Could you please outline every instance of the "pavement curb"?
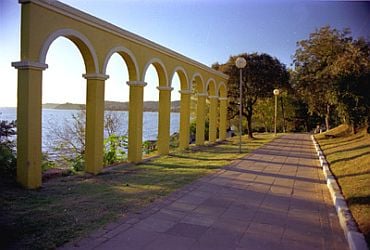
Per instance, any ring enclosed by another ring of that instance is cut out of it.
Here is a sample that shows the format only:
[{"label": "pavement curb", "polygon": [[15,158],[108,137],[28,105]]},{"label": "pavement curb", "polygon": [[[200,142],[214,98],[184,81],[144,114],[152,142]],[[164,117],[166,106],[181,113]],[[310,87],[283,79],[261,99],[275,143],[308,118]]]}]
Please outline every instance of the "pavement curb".
[{"label": "pavement curb", "polygon": [[349,246],[350,250],[368,250],[367,244],[363,235],[358,229],[350,211],[342,194],[339,186],[336,180],[329,167],[329,165],[319,145],[313,135],[311,135],[311,138],[317,153],[320,163],[321,168],[322,166],[323,171],[329,191],[338,215],[340,224],[343,230]]}]

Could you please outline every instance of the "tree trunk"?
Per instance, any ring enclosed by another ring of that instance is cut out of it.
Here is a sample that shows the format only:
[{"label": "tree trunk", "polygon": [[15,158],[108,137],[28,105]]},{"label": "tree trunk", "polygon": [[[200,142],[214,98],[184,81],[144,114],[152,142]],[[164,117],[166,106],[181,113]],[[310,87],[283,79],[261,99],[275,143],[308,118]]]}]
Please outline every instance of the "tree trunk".
[{"label": "tree trunk", "polygon": [[358,130],[358,127],[356,123],[354,123],[352,127],[353,133],[353,134],[357,134]]},{"label": "tree trunk", "polygon": [[325,120],[326,130],[329,130],[330,128],[329,120],[330,118],[330,106],[331,105],[327,104],[326,111]]},{"label": "tree trunk", "polygon": [[247,126],[248,134],[248,138],[255,138],[253,137],[252,126],[252,114],[249,114],[245,117],[247,117]]},{"label": "tree trunk", "polygon": [[286,131],[285,115],[285,111],[284,107],[283,96],[280,96],[280,100],[282,112],[283,124],[283,133],[287,132]]}]

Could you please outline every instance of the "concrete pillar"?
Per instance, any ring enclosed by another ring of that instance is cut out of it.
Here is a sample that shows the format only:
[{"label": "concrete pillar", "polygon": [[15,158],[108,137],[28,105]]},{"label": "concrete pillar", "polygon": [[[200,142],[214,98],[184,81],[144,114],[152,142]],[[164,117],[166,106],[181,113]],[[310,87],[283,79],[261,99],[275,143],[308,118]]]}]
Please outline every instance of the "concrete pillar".
[{"label": "concrete pillar", "polygon": [[130,86],[129,101],[129,116],[128,139],[128,161],[135,163],[142,161],[142,141],[143,119],[143,101],[144,87],[148,84],[141,81],[129,81],[126,83]]},{"label": "concrete pillar", "polygon": [[210,102],[210,106],[209,125],[209,142],[212,143],[216,142],[217,136],[217,119],[218,97],[216,96],[209,96]]},{"label": "concrete pillar", "polygon": [[197,107],[196,126],[196,145],[204,145],[205,137],[205,114],[206,100],[207,94],[205,93],[200,93],[196,96],[198,96],[197,103]]},{"label": "concrete pillar", "polygon": [[104,92],[105,80],[109,78],[107,75],[91,73],[93,74],[84,74],[83,76],[87,81],[86,109],[86,119],[85,158],[85,171],[94,174],[98,174],[101,170],[103,166],[104,142]]},{"label": "concrete pillar", "polygon": [[180,140],[179,144],[179,148],[183,150],[184,149],[188,148],[189,144],[190,128],[190,97],[192,92],[189,90],[181,90],[183,91],[179,91],[181,95],[180,112],[180,133],[179,140]]},{"label": "concrete pillar", "polygon": [[158,129],[158,151],[159,155],[167,155],[169,152],[170,129],[170,120],[171,98],[171,92],[173,88],[165,86],[160,86],[156,88],[159,90],[159,106]]},{"label": "concrete pillar", "polygon": [[224,97],[220,97],[219,99],[220,103],[219,114],[219,138],[220,140],[224,140],[226,139],[227,121],[227,114],[228,98]]},{"label": "concrete pillar", "polygon": [[42,156],[41,147],[42,101],[42,71],[47,68],[47,65],[42,63],[26,61],[22,61],[18,62],[13,62],[12,66],[18,70],[17,116],[17,182],[23,186],[32,189],[40,187],[42,182],[41,173],[41,160]]}]

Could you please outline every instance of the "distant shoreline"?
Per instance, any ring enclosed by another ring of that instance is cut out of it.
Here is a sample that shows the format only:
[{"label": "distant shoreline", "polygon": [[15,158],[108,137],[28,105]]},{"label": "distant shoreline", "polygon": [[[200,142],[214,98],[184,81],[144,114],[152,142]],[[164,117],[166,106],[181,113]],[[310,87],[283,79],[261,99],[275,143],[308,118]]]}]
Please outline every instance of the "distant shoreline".
[{"label": "distant shoreline", "polygon": [[[44,103],[46,104],[42,104],[42,108],[45,109],[69,110],[81,110],[85,109],[86,105],[85,104],[65,103],[62,104],[58,103]],[[129,109],[129,102],[121,102],[109,101],[105,101],[105,110],[114,111],[128,111]],[[158,112],[158,101],[144,101],[144,105],[143,110],[145,112]],[[180,101],[176,100],[178,101],[172,101],[171,104],[171,112],[180,112]],[[15,107],[0,107],[1,108],[17,108]]]}]

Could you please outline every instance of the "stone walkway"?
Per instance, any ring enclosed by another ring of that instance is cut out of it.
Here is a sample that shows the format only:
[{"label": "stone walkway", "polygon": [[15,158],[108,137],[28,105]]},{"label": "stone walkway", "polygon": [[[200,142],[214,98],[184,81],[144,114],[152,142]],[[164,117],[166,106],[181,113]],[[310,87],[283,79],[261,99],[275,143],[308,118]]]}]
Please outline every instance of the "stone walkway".
[{"label": "stone walkway", "polygon": [[84,240],[66,245],[64,249],[172,249],[296,249],[348,249],[347,245],[328,191],[309,134],[290,134],[279,138],[219,171],[215,174],[203,178],[145,209],[142,213],[130,216],[96,232]]}]

